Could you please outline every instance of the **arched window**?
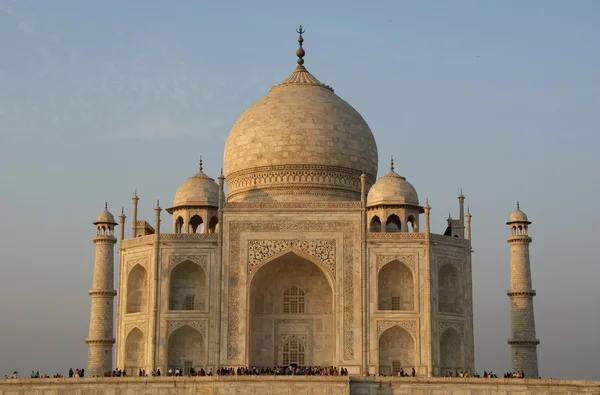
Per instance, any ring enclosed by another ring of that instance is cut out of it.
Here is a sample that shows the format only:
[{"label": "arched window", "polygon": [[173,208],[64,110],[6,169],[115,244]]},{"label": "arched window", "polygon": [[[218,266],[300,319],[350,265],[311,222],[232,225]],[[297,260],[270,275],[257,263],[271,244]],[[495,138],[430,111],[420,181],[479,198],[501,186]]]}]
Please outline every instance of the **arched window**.
[{"label": "arched window", "polygon": [[194,215],[194,216],[190,218],[189,225],[189,233],[201,233],[202,229],[203,220],[202,219],[199,215]]},{"label": "arched window", "polygon": [[292,338],[284,344],[283,349],[283,365],[287,366],[292,364],[296,364],[299,366],[305,365],[305,349],[303,345],[296,339]]},{"label": "arched window", "polygon": [[128,375],[136,376],[140,369],[144,369],[145,365],[145,348],[144,335],[138,328],[134,328],[127,336],[125,344],[125,370]]},{"label": "arched window", "polygon": [[414,339],[406,330],[395,325],[383,332],[379,339],[379,374],[386,375],[392,375],[397,376],[399,371],[403,369],[408,373],[415,364],[415,354]]},{"label": "arched window", "polygon": [[414,310],[414,282],[411,270],[404,264],[397,260],[395,260],[382,267],[378,274],[378,306],[379,310],[398,310],[409,311]]},{"label": "arched window", "polygon": [[185,261],[176,266],[173,270],[170,277],[169,302],[169,310],[204,310],[206,306],[207,292],[206,275],[202,267],[190,261]]},{"label": "arched window", "polygon": [[415,216],[410,215],[407,220],[407,224],[406,222],[408,232],[416,232],[417,230],[417,223],[414,217]]},{"label": "arched window", "polygon": [[188,375],[192,367],[197,370],[201,367],[205,367],[206,359],[206,346],[203,335],[195,329],[191,328],[190,326],[184,325],[173,332],[168,339],[168,368],[176,369],[177,368],[184,368],[184,374]]},{"label": "arched window", "polygon": [[370,222],[369,231],[372,232],[380,232],[381,230],[381,221],[379,217],[374,215]]},{"label": "arched window", "polygon": [[293,286],[284,291],[283,306],[283,312],[286,314],[301,314],[305,313],[305,291],[295,286]]},{"label": "arched window", "polygon": [[400,232],[401,230],[401,224],[400,220],[398,216],[394,214],[393,214],[388,217],[388,218],[386,222],[386,232]]},{"label": "arched window", "polygon": [[464,346],[463,344],[462,337],[457,331],[452,328],[449,328],[440,335],[440,361],[441,371],[444,372],[450,371],[452,372],[464,370],[463,351]]},{"label": "arched window", "polygon": [[213,216],[210,221],[209,224],[209,233],[215,233],[217,229],[218,221],[218,220],[217,216]]},{"label": "arched window", "polygon": [[184,220],[183,219],[180,215],[176,220],[175,225],[175,233],[182,233]]},{"label": "arched window", "polygon": [[129,272],[127,280],[127,301],[126,312],[131,313],[146,312],[147,294],[147,274],[145,268],[138,264]]}]

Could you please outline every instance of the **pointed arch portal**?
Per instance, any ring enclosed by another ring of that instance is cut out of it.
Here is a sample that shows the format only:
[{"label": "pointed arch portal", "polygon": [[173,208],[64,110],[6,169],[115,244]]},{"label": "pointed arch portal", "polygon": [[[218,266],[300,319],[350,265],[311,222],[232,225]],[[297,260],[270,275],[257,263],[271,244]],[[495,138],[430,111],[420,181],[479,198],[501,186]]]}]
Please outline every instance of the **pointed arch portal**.
[{"label": "pointed arch portal", "polygon": [[335,340],[333,298],[333,290],[328,278],[320,267],[308,259],[300,256],[293,252],[288,252],[261,266],[252,278],[249,288],[248,338],[248,362],[250,366],[263,367],[281,366],[287,363],[302,363],[306,365],[331,366],[334,360]]}]

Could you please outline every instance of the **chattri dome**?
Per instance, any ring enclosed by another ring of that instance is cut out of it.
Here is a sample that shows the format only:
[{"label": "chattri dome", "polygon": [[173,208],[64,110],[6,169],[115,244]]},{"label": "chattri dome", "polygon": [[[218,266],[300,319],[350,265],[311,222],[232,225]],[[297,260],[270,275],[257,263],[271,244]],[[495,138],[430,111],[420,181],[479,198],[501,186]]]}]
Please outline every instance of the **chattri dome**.
[{"label": "chattri dome", "polygon": [[218,207],[219,186],[215,181],[204,173],[201,159],[198,173],[186,180],[176,191],[172,207],[167,210],[170,210],[179,207],[208,206]]},{"label": "chattri dome", "polygon": [[524,222],[529,224],[531,223],[528,219],[527,215],[520,209],[520,206],[518,202],[517,204],[517,208],[511,215],[509,221],[506,223],[509,224],[516,222]]},{"label": "chattri dome", "polygon": [[233,202],[305,201],[360,200],[360,175],[365,171],[368,186],[372,185],[376,178],[378,162],[377,146],[372,132],[362,116],[350,105],[334,93],[333,89],[317,80],[303,65],[304,51],[302,47],[303,37],[299,36],[298,65],[292,74],[244,111],[231,128],[224,147],[224,170],[228,191],[228,201]]},{"label": "chattri dome", "polygon": [[390,166],[390,171],[385,175],[378,179],[376,183],[370,189],[367,196],[367,206],[371,207],[384,204],[393,205],[410,205],[419,206],[418,194],[416,190],[406,179],[395,172],[392,159]]},{"label": "chattri dome", "polygon": [[99,214],[94,223],[95,225],[98,224],[112,224],[116,225],[118,223],[116,223],[113,215],[109,212],[107,208],[107,204],[105,204],[105,207],[103,211]]}]

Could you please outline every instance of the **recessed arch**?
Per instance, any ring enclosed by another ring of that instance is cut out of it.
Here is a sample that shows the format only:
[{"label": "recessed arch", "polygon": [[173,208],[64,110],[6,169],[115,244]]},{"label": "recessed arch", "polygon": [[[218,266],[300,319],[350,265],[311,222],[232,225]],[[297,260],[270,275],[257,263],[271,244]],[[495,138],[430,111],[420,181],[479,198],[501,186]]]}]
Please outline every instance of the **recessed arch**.
[{"label": "recessed arch", "polygon": [[[292,337],[306,346],[310,340],[310,347],[303,348],[303,357],[306,365],[328,366],[333,365],[336,340],[335,322],[333,302],[334,289],[329,280],[330,274],[313,257],[304,257],[293,251],[288,251],[269,260],[258,268],[249,280],[248,295],[248,316],[247,335],[248,365],[260,367],[282,366],[284,362],[284,349],[291,347],[300,354],[299,344],[285,346]],[[299,298],[303,293],[304,309],[286,309],[286,293],[291,297]],[[287,323],[293,320],[293,326]]]},{"label": "recessed arch", "polygon": [[208,296],[207,289],[207,276],[203,267],[189,260],[185,260],[171,269],[169,283],[169,310],[205,310]]},{"label": "recessed arch", "polygon": [[455,329],[449,326],[440,336],[440,343],[439,347],[440,353],[440,360],[441,374],[444,375],[449,371],[453,373],[463,371],[464,365],[463,351],[464,353],[463,336]]},{"label": "recessed arch", "polygon": [[146,360],[145,359],[145,337],[143,332],[135,326],[127,335],[125,343],[125,370],[129,376],[136,376],[140,369],[145,369]]},{"label": "recessed arch", "polygon": [[401,368],[409,372],[415,365],[415,341],[412,335],[406,330],[397,325],[394,325],[386,330],[380,335],[378,343],[379,363],[379,374],[384,375],[397,375]]},{"label": "recessed arch", "polygon": [[374,215],[371,219],[370,221],[369,230],[371,232],[380,232],[382,224],[381,225],[381,220],[378,215]]},{"label": "recessed arch", "polygon": [[400,232],[402,229],[400,218],[396,214],[392,214],[387,218],[386,223],[386,232]]},{"label": "recessed arch", "polygon": [[412,271],[408,266],[396,259],[387,263],[381,267],[378,273],[378,281],[377,285],[378,297],[378,306],[379,310],[399,310],[410,311],[414,310],[415,304],[415,293],[414,276]]},{"label": "recessed arch", "polygon": [[183,369],[183,374],[188,375],[191,367],[197,370],[206,365],[206,348],[204,336],[197,330],[187,325],[183,325],[170,334],[168,338],[168,368],[176,369],[177,368]]},{"label": "recessed arch", "polygon": [[126,313],[134,313],[145,312],[147,308],[147,300],[148,278],[146,269],[139,264],[136,264],[129,272],[127,276],[126,310]]},{"label": "recessed arch", "polygon": [[438,308],[439,312],[460,314],[462,311],[462,302],[461,304],[462,297],[460,275],[458,268],[451,263],[448,262],[439,269],[438,276],[438,289],[439,299]]}]

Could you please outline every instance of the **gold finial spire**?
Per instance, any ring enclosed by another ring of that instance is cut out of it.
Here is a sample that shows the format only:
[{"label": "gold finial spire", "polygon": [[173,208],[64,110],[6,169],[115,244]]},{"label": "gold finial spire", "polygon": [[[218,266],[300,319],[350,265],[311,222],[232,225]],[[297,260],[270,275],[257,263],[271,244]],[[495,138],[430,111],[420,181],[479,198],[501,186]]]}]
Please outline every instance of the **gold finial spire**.
[{"label": "gold finial spire", "polygon": [[394,170],[394,162],[393,155],[391,155],[390,164],[390,171],[393,172]]},{"label": "gold finial spire", "polygon": [[202,172],[203,170],[203,161],[202,156],[200,156],[199,163],[199,171]]},{"label": "gold finial spire", "polygon": [[299,47],[296,53],[298,57],[297,64],[302,67],[304,62],[303,58],[305,55],[305,51],[304,51],[302,46],[304,41],[302,35],[306,31],[304,30],[303,29],[301,24],[298,29],[296,31],[299,35],[298,41],[299,45]]},{"label": "gold finial spire", "polygon": [[107,202],[105,202],[105,210],[107,210]]}]

